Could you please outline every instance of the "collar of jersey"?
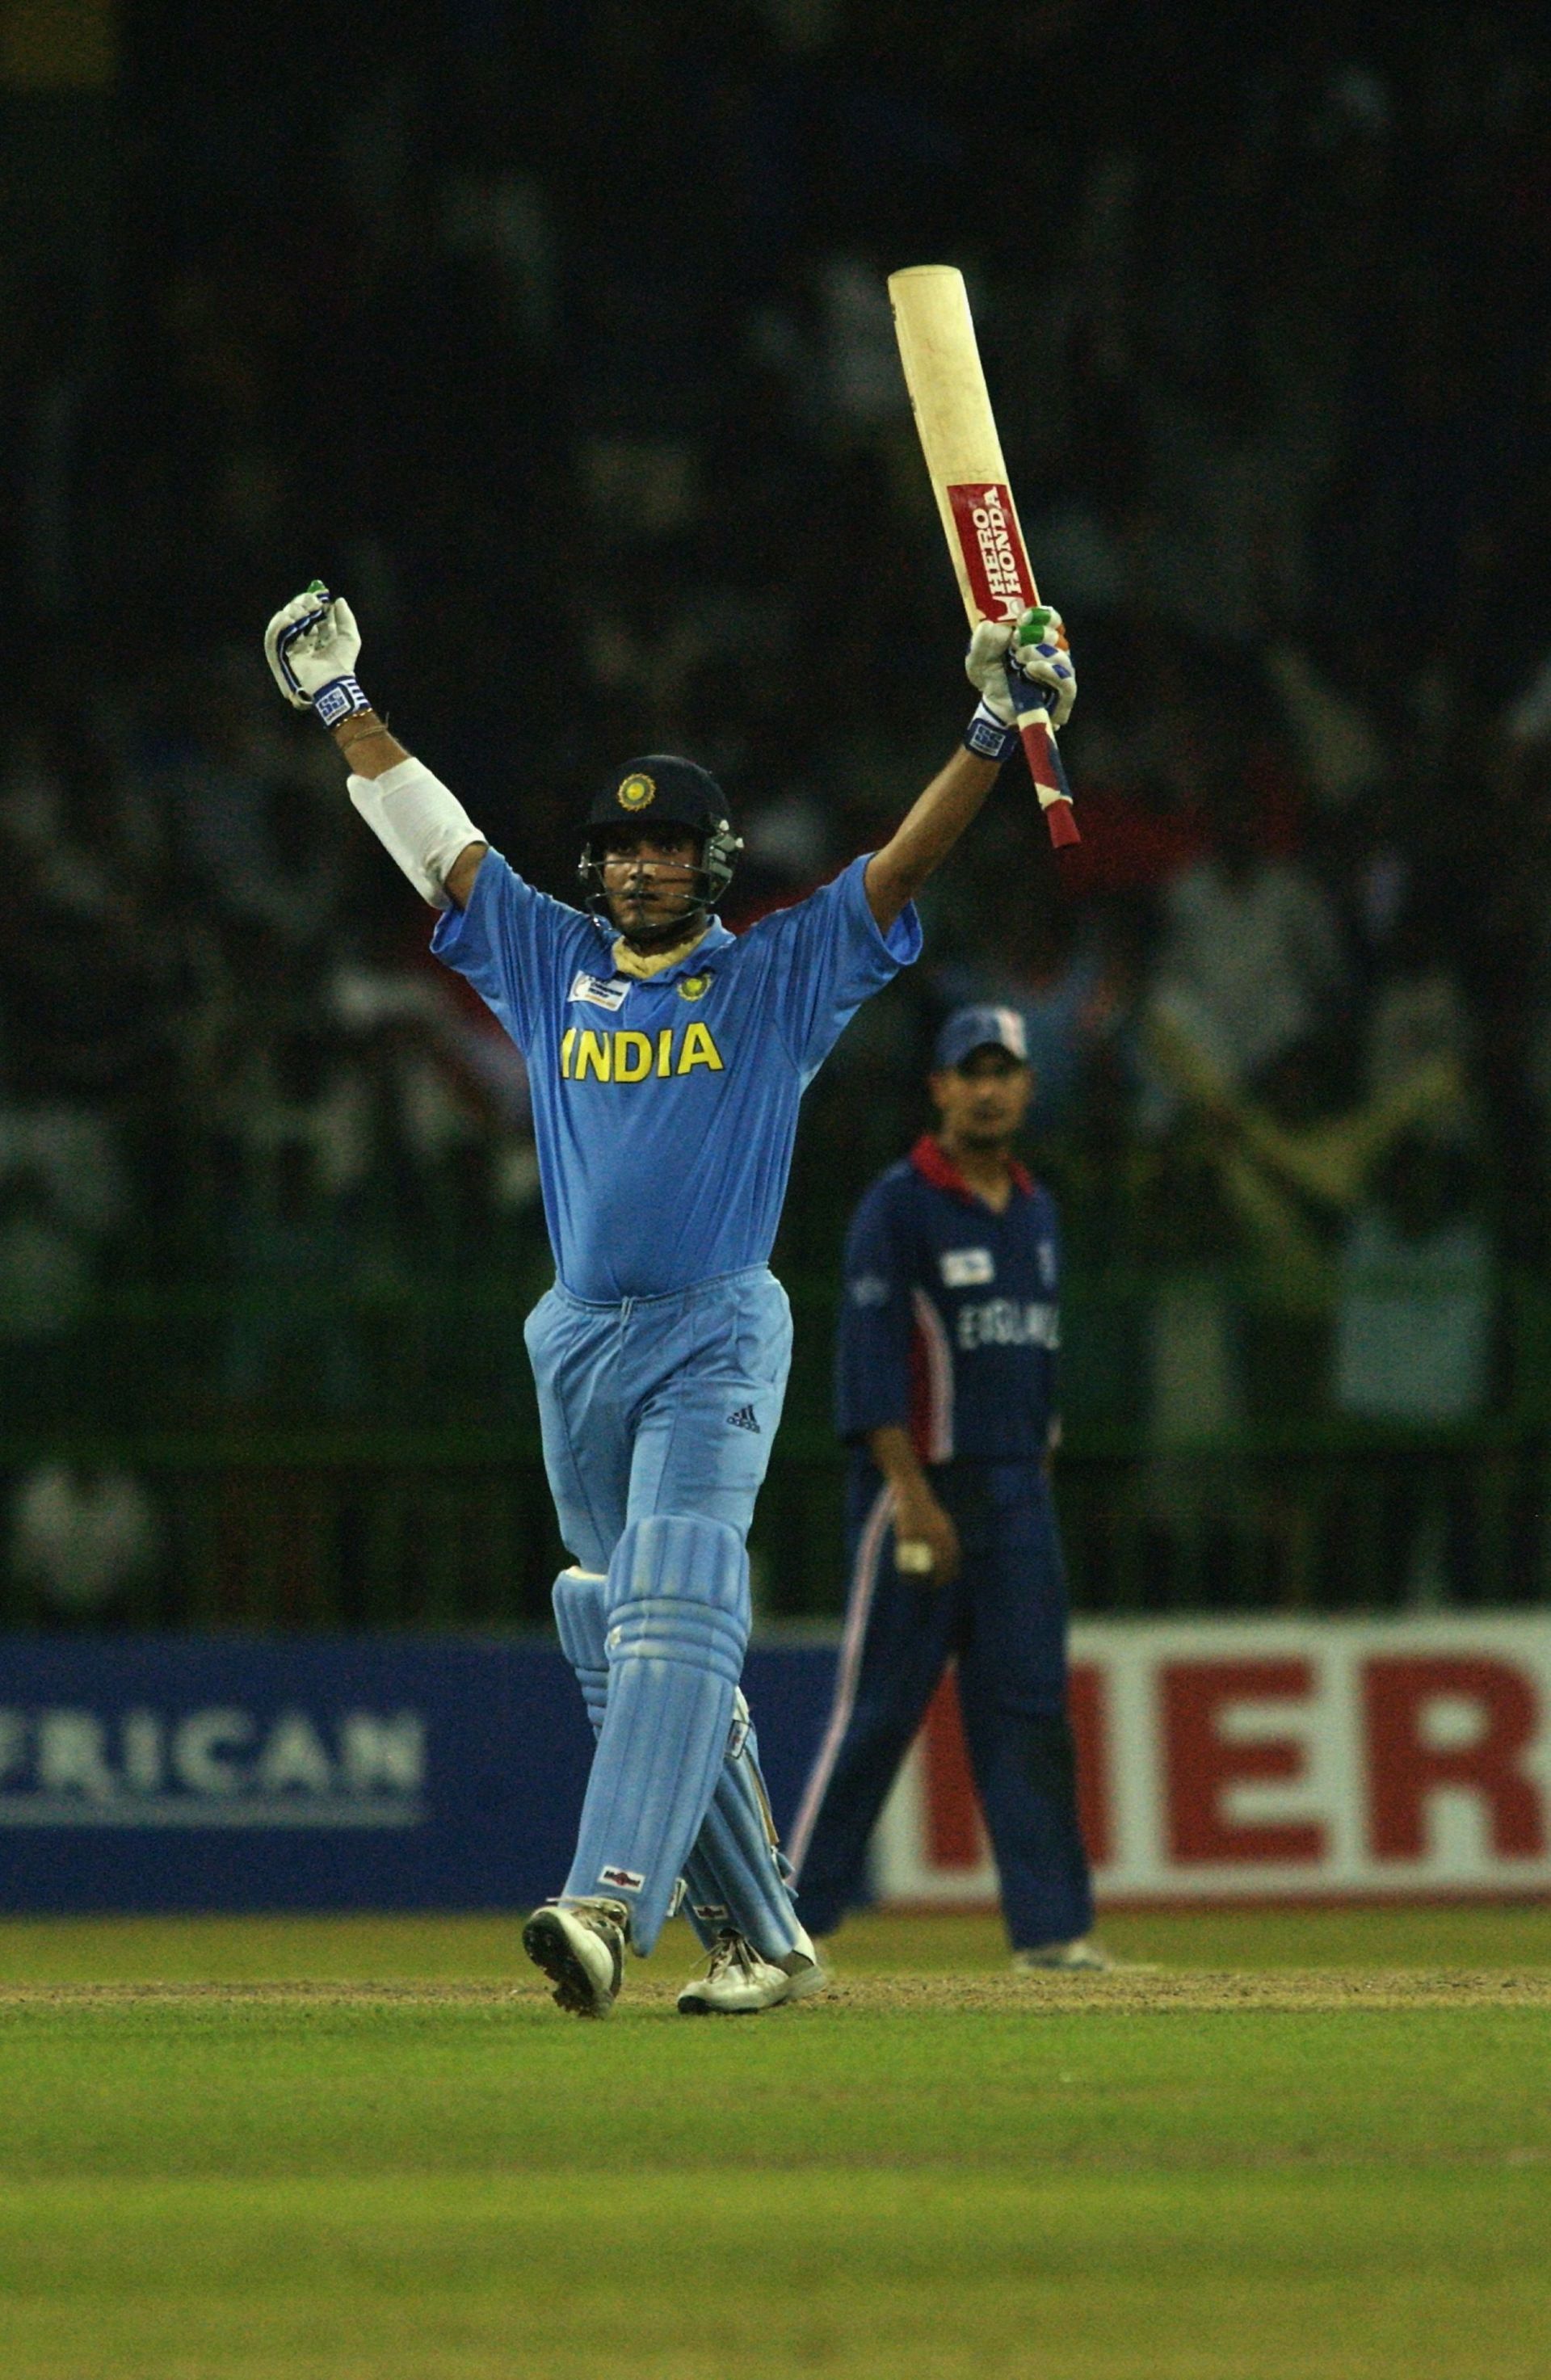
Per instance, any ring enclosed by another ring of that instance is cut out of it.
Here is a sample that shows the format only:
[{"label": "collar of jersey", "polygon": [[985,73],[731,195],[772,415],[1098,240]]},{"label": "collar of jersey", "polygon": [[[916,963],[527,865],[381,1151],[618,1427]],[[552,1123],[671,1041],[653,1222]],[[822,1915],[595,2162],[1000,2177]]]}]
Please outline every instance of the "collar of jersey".
[{"label": "collar of jersey", "polygon": [[735,939],[717,917],[712,917],[702,934],[692,943],[660,962],[632,953],[609,926],[599,920],[600,931],[609,940],[614,970],[634,981],[666,982],[686,973],[697,972],[705,956],[732,943]]},{"label": "collar of jersey", "polygon": [[[934,1185],[974,1204],[984,1207],[987,1203],[960,1172],[932,1135],[928,1134],[922,1135],[910,1153],[910,1163],[927,1180]],[[1009,1170],[1014,1188],[1023,1196],[1032,1196],[1035,1184],[1027,1170],[1017,1160],[1009,1160]]]}]

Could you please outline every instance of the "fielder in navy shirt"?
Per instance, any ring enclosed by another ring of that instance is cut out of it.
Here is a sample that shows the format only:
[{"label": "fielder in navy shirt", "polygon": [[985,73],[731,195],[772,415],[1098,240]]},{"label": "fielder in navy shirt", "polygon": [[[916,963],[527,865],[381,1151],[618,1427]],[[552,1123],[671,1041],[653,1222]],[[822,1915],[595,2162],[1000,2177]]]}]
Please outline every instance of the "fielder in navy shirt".
[{"label": "fielder in navy shirt", "polygon": [[876,1819],[949,1658],[956,1656],[967,1747],[998,1864],[1015,1965],[1093,1968],[1111,1963],[1092,1935],[1091,1881],[1077,1819],[1073,1746],[1067,1714],[1066,1593],[1047,1467],[1057,1433],[1060,1246],[1054,1202],[1011,1154],[1033,1087],[1022,1019],[1010,1008],[977,1006],[957,1010],[941,1029],[930,1085],[939,1126],[865,1193],[848,1235],[837,1358],[837,1425],[852,1450],[847,1508],[852,1584],[832,1711],[790,1844],[809,1932],[829,1933],[864,1889],[866,1847]]}]

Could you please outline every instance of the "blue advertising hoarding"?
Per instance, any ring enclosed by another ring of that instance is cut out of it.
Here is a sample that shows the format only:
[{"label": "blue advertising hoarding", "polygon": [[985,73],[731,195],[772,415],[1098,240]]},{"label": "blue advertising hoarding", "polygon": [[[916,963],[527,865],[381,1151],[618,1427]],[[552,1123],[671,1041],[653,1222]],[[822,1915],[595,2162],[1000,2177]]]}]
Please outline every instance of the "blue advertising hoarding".
[{"label": "blue advertising hoarding", "polygon": [[[556,1891],[569,1864],[591,1744],[575,1681],[556,1649],[460,1638],[357,1637],[315,1639],[0,1638],[0,1909],[14,1912],[521,1908]],[[754,1649],[745,1675],[779,1823],[791,1816],[823,1724],[834,1655],[821,1647]]]}]

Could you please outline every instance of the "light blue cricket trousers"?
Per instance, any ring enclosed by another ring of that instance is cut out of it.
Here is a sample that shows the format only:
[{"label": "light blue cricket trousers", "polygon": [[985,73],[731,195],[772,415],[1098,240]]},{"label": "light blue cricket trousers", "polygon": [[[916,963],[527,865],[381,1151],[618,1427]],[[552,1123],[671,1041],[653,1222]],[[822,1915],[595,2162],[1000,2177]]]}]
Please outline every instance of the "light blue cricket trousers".
[{"label": "light blue cricket trousers", "polygon": [[524,1331],[538,1389],[544,1458],[563,1545],[584,1571],[605,1572],[625,1524],[661,1513],[702,1517],[728,1524],[745,1538],[779,1424],[790,1366],[793,1327],[786,1293],[767,1268],[760,1265],[667,1294],[601,1305],[582,1301],[558,1283],[533,1307]]}]

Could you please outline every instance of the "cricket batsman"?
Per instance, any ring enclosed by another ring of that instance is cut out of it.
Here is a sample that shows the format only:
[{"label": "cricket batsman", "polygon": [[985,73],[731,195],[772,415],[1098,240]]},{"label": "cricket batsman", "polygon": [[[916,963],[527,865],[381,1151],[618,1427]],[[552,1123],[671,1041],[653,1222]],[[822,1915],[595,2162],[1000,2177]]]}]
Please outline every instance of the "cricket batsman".
[{"label": "cricket batsman", "polygon": [[682,1886],[710,1965],[677,2003],[685,2013],[745,2013],[812,1996],[828,1979],[797,1912],[771,1822],[740,1676],[751,1621],[746,1536],[782,1410],[792,1340],[788,1302],[768,1266],[790,1168],[799,1099],[855,1009],[920,952],[914,898],[972,822],[1015,744],[1013,676],[1037,685],[1057,725],[1069,715],[1076,688],[1058,615],[1043,611],[976,629],[965,667],[982,697],[963,742],[881,850],[857,859],[811,896],[734,937],[714,914],[741,847],[716,781],[689,759],[655,754],[627,761],[599,792],[579,828],[579,909],[532,888],[491,848],[453,793],[389,734],[354,674],[362,641],[348,604],[317,583],[269,622],[265,654],[283,694],[330,731],[347,763],[350,800],[439,917],[430,947],[476,988],[526,1057],[555,1283],[527,1319],[548,1475],[570,1565],[555,1584],[555,1619],[598,1736],[571,1869],[557,1898],[528,1920],[523,1944],[567,2011],[605,2017],[622,1985],[624,1949],[649,1954]]}]

